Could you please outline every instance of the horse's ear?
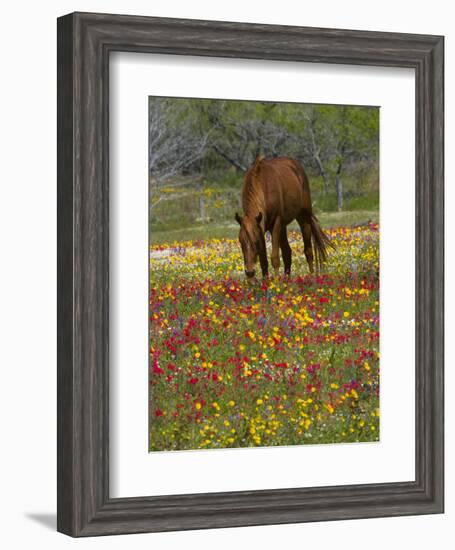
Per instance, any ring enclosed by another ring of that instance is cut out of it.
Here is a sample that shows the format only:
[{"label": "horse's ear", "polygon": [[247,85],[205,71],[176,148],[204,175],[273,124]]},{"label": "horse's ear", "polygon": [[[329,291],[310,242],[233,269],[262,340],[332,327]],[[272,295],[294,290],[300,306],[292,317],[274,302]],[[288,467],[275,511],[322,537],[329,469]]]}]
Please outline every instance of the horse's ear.
[{"label": "horse's ear", "polygon": [[242,219],[236,211],[235,216],[236,221],[239,223],[240,226],[242,222]]},{"label": "horse's ear", "polygon": [[259,213],[256,217],[257,224],[259,225],[261,223],[263,216],[262,212],[259,212]]},{"label": "horse's ear", "polygon": [[265,157],[261,155],[257,155],[254,162],[250,168],[251,172],[250,171],[252,179],[253,178],[257,178],[259,173],[261,162]]}]

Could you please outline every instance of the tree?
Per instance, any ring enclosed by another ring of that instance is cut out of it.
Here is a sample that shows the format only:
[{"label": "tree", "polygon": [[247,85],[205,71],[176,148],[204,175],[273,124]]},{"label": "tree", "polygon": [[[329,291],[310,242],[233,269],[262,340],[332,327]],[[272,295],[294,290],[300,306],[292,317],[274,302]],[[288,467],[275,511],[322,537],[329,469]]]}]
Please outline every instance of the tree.
[{"label": "tree", "polygon": [[151,179],[151,194],[155,196],[155,201],[152,201],[152,206],[163,198],[159,196],[159,187],[163,185],[171,178],[180,174],[205,155],[209,142],[210,132],[195,131],[195,127],[198,123],[193,110],[189,107],[188,100],[181,100],[177,101],[170,98],[150,98],[149,103],[149,167]]},{"label": "tree", "polygon": [[379,120],[376,108],[371,108],[347,106],[342,106],[332,109],[331,113],[334,144],[335,185],[337,196],[338,211],[342,210],[343,206],[343,192],[342,171],[347,163],[364,159],[376,159],[378,152]]},{"label": "tree", "polygon": [[208,100],[202,107],[201,113],[205,119],[205,124],[212,129],[211,148],[217,155],[232,165],[240,172],[245,172],[252,163],[257,155],[261,153],[268,157],[278,156],[281,152],[285,153],[286,149],[285,145],[290,137],[285,127],[276,124],[275,115],[277,104],[272,103]]},{"label": "tree", "polygon": [[300,128],[302,142],[304,143],[303,152],[316,167],[323,181],[323,193],[327,195],[333,185],[335,189],[338,210],[343,210],[343,183],[342,178],[343,170],[347,164],[361,160],[376,161],[378,152],[378,138],[379,122],[376,108],[349,106],[319,105],[306,105],[295,115],[304,121]]}]

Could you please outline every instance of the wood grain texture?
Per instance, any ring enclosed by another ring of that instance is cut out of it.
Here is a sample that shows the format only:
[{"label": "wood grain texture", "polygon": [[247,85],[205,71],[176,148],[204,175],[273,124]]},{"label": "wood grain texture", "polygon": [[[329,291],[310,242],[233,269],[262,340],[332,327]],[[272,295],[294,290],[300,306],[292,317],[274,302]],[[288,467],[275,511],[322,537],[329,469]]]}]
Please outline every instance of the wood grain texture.
[{"label": "wood grain texture", "polygon": [[57,529],[63,532],[75,532],[75,515],[74,500],[75,494],[73,480],[75,446],[73,440],[74,435],[73,424],[74,387],[73,382],[73,325],[72,321],[74,308],[73,293],[73,177],[73,153],[72,149],[73,123],[73,22],[71,16],[60,20],[58,26],[57,53],[57,81],[58,85],[57,112],[57,173],[58,185],[57,208],[57,270],[58,297],[57,306],[57,324],[58,328],[57,341],[58,366],[57,377],[58,392],[57,415],[57,506],[58,510]]},{"label": "wood grain texture", "polygon": [[[58,530],[72,536],[80,536],[238,526],[434,513],[443,512],[443,232],[443,138],[443,37],[433,36],[125,16],[75,13],[58,19]],[[109,198],[108,146],[109,52],[126,51],[290,61],[297,61],[414,68],[416,77],[416,481],[410,482],[315,488],[306,488],[111,499],[109,493]]]}]

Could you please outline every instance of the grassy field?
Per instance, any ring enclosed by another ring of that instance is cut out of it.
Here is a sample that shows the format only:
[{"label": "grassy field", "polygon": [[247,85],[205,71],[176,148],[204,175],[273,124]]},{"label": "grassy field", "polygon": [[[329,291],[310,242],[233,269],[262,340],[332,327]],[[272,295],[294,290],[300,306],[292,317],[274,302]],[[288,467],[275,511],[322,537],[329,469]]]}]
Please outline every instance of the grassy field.
[{"label": "grassy field", "polygon": [[[151,231],[150,236],[150,243],[153,244],[178,242],[183,241],[208,239],[237,238],[239,229],[238,224],[233,220],[222,223],[194,224],[194,226],[162,231]],[[331,212],[321,212],[318,217],[323,227],[328,228],[362,225],[370,222],[375,223],[379,223],[379,212],[376,210],[359,210],[355,211]],[[289,226],[290,231],[299,229],[295,222]]]},{"label": "grassy field", "polygon": [[150,254],[150,450],[196,449],[368,441],[379,439],[379,237],[377,211],[319,215],[336,247],[323,273],[311,276],[304,258],[302,240],[298,231],[290,231],[290,242],[293,252],[293,271],[290,278],[279,278],[248,284],[243,275],[243,261],[237,239],[237,224],[204,226],[152,234]]}]

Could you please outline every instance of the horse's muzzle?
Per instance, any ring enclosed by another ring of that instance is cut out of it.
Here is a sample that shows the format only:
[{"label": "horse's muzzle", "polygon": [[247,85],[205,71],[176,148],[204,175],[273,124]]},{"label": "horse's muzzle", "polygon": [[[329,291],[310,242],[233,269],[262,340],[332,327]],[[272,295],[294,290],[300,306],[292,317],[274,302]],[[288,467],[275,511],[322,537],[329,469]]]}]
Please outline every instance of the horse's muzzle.
[{"label": "horse's muzzle", "polygon": [[255,270],[250,271],[246,270],[245,269],[245,273],[248,278],[251,278],[255,276]]}]

